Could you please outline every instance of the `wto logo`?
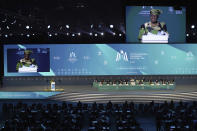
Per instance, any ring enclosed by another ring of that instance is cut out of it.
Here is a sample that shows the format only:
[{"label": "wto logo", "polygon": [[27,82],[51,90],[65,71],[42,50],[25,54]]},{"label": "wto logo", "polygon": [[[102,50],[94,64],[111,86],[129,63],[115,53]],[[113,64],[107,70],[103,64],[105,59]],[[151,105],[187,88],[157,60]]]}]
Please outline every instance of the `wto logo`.
[{"label": "wto logo", "polygon": [[122,50],[119,51],[121,52],[117,52],[116,58],[116,62],[120,61],[122,58],[124,61],[128,61],[127,53]]},{"label": "wto logo", "polygon": [[70,52],[70,53],[69,57],[72,58],[76,58],[76,54],[74,52]]},{"label": "wto logo", "polygon": [[186,53],[187,57],[193,57],[194,56],[192,52],[190,51]]},{"label": "wto logo", "polygon": [[194,60],[194,54],[190,51],[186,53],[186,57],[187,55],[186,60]]},{"label": "wto logo", "polygon": [[76,62],[77,61],[77,57],[75,53],[76,52],[70,52],[68,60],[69,61],[72,63]]}]

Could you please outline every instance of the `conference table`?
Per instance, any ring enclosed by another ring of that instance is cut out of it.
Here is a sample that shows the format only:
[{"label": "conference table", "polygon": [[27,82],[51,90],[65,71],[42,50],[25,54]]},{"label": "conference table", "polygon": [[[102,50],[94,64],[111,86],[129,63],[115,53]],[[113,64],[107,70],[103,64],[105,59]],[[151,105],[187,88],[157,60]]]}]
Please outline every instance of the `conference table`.
[{"label": "conference table", "polygon": [[101,85],[101,82],[93,82],[93,88],[96,88],[104,90],[107,89],[117,90],[121,89],[134,90],[139,90],[137,89],[144,90],[144,89],[151,90],[159,90],[157,89],[162,90],[160,89],[165,90],[171,90],[175,89],[176,85],[176,83],[175,82],[168,84],[163,84],[162,82],[154,83],[144,82],[140,84],[138,83],[130,83],[130,82],[122,84],[121,83],[103,82]]}]

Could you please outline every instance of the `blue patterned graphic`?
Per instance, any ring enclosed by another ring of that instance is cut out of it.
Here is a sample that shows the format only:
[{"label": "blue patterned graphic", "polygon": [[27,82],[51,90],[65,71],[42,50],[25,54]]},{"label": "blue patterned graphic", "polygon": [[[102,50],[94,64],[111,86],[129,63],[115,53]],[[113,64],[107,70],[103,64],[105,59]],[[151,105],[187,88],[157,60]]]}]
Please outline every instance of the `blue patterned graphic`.
[{"label": "blue patterned graphic", "polygon": [[9,61],[12,61],[12,59],[8,59],[7,54],[7,50],[12,49],[16,49],[21,48],[17,45],[4,45],[4,61],[5,65],[4,68],[4,72],[5,76],[72,76],[95,75],[180,75],[186,75],[190,74],[193,75],[197,74],[197,59],[196,61],[197,53],[197,45],[195,44],[138,44],[123,44],[118,44],[61,44],[39,45],[24,45],[27,49],[32,48],[48,48],[50,53],[50,70],[46,72],[25,73],[9,72],[7,68]]}]

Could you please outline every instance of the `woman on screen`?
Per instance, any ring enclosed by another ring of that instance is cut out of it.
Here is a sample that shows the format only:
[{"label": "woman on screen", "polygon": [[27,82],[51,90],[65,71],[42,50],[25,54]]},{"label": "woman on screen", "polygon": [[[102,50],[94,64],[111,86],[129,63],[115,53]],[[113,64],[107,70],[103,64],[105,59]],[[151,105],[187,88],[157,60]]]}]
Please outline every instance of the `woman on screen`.
[{"label": "woman on screen", "polygon": [[150,35],[148,34],[152,35],[150,34],[155,35],[169,35],[167,31],[167,27],[165,23],[163,22],[159,22],[158,20],[159,16],[162,12],[161,10],[157,9],[154,9],[150,10],[150,21],[145,23],[142,25],[141,26],[139,32],[138,38],[141,42],[142,38],[142,36],[145,35]]},{"label": "woman on screen", "polygon": [[[16,69],[19,73],[20,71],[20,69],[27,69],[22,71],[23,72],[37,72],[37,66],[36,62],[34,58],[30,58],[30,54],[33,52],[30,50],[25,50],[24,53],[24,57],[22,60],[21,58],[19,62],[17,62]],[[33,69],[35,70],[32,70]]]}]

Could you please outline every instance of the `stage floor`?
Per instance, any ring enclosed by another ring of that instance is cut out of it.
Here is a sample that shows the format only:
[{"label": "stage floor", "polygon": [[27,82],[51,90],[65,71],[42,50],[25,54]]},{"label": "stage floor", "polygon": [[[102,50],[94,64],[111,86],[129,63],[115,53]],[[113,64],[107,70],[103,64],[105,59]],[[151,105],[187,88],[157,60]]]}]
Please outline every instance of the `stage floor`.
[{"label": "stage floor", "polygon": [[[98,90],[97,88],[93,88],[92,85],[58,85],[57,84],[56,89],[64,89],[64,91],[63,92],[59,92],[53,95],[46,97],[46,99],[53,100],[64,101],[77,102],[79,101],[87,103],[97,102],[98,103],[105,103],[109,101],[116,102],[132,101],[139,102],[149,102],[153,100],[156,102],[171,101],[171,100],[176,101],[197,101],[197,85],[188,85],[182,85],[177,84],[175,89],[173,90],[145,90],[147,89],[141,90],[130,90],[126,89],[112,90]],[[7,92],[40,92],[45,93],[43,92],[50,93],[44,90],[49,89],[49,85],[47,86],[12,86],[1,88],[0,89],[0,93]]]},{"label": "stage floor", "polygon": [[[106,92],[110,93],[111,92],[120,93],[118,92],[125,93],[132,93],[136,92],[147,93],[172,93],[195,92],[197,91],[197,85],[176,85],[176,86],[174,90],[162,90],[146,89],[135,90],[123,89],[114,89],[112,90],[108,89],[100,90],[96,88],[93,88],[92,85],[56,85],[56,89],[64,89],[64,92],[95,92],[99,93]],[[48,90],[46,89],[50,89],[50,88],[49,84],[48,86],[44,85],[46,86],[9,86],[2,88],[0,88],[0,92],[42,92]]]}]

